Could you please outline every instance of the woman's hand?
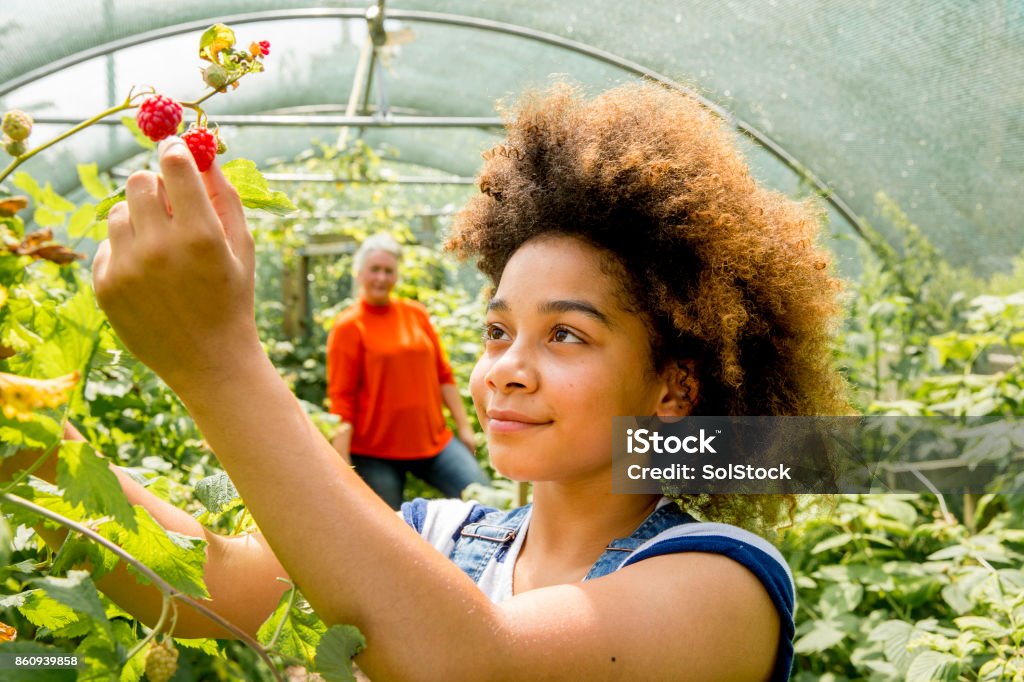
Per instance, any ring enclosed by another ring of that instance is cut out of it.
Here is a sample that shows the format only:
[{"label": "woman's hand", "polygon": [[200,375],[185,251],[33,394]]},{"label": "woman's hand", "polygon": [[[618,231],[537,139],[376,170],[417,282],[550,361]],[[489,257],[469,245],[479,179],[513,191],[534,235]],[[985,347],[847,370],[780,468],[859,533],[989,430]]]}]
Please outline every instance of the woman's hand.
[{"label": "woman's hand", "polygon": [[471,425],[467,424],[459,428],[458,436],[459,440],[464,443],[471,454],[476,454],[477,442],[476,433]]},{"label": "woman's hand", "polygon": [[101,244],[93,266],[94,284],[98,300],[118,334],[130,350],[179,392],[199,381],[230,381],[237,366],[262,353],[254,320],[254,246],[238,195],[216,165],[200,175],[186,145],[174,136],[160,145],[160,175],[150,172],[135,172],[126,183],[127,201],[116,205],[109,214],[109,239]]}]

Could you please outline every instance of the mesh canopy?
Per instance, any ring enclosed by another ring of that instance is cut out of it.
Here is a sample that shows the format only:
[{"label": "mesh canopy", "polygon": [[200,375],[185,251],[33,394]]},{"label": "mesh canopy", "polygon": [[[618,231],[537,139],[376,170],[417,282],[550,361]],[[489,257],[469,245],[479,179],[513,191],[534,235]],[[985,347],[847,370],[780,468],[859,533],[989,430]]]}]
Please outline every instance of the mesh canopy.
[{"label": "mesh canopy", "polygon": [[[563,74],[594,92],[638,75],[627,67],[504,29],[518,27],[582,43],[654,71],[693,89],[770,139],[826,183],[858,214],[887,232],[875,196],[884,192],[937,244],[947,259],[982,272],[1003,268],[1024,246],[1018,206],[1024,176],[1024,4],[1021,0],[920,0],[896,3],[831,0],[776,0],[769,2],[615,2],[591,0],[495,2],[406,0],[387,9],[387,30],[404,44],[389,48],[367,99],[398,112],[435,116],[495,116],[494,100],[550,82],[552,74]],[[201,91],[193,66],[197,37],[203,26],[227,19],[242,41],[266,38],[274,44],[267,73],[247,79],[238,91],[210,101],[210,116],[274,111],[303,106],[341,113],[352,89],[360,47],[366,39],[365,3],[201,0],[157,3],[144,0],[6,0],[0,7],[0,104],[39,116],[83,118],[123,98],[132,84],[150,84],[176,97],[189,98]],[[397,148],[403,160],[471,176],[480,164],[479,152],[497,142],[500,130],[476,127],[390,128],[366,128],[365,137]],[[139,152],[128,133],[117,128],[95,127],[25,166],[65,191],[75,184],[74,163],[94,159],[108,168]],[[299,152],[314,138],[336,140],[337,127],[249,127],[229,133],[232,153],[262,161]],[[755,142],[743,144],[759,178],[789,193],[808,191],[799,174]],[[37,70],[58,67],[62,60],[99,46],[136,39],[144,41],[40,77]],[[243,14],[295,12],[251,24],[231,19]],[[196,23],[181,35],[146,39],[145,33]],[[69,126],[41,125],[38,140]],[[493,25],[456,25],[456,18],[497,22]],[[848,222],[833,216],[834,231],[850,233]],[[445,17],[410,16],[415,12],[441,13]],[[334,10],[317,18],[315,8]]]}]

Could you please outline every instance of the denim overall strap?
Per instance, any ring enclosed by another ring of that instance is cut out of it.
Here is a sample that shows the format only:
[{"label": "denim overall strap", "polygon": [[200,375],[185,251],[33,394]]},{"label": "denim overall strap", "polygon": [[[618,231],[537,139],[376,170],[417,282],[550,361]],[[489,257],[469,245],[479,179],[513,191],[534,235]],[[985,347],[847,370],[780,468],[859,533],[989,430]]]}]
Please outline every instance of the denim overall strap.
[{"label": "denim overall strap", "polygon": [[458,532],[450,559],[466,573],[474,582],[478,582],[488,564],[493,560],[499,562],[503,561],[508,550],[518,533],[530,507],[530,505],[509,511],[495,511],[487,514],[479,521],[467,524]]},{"label": "denim overall strap", "polygon": [[682,524],[696,522],[694,518],[679,509],[678,505],[673,502],[669,502],[653,512],[628,538],[621,538],[612,541],[592,567],[583,580],[587,580],[604,576],[617,570],[633,551],[645,542],[665,530]]}]

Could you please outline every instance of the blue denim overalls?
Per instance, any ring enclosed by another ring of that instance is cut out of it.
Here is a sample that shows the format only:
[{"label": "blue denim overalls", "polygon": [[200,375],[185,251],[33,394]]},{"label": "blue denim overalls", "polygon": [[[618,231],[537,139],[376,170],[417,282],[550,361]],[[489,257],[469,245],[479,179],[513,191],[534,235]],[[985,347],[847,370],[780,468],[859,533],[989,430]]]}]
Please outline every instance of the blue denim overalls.
[{"label": "blue denim overalls", "polygon": [[[482,507],[476,507],[464,526],[454,535],[455,545],[449,558],[477,583],[490,561],[503,562],[527,515],[530,505],[509,511],[503,511]],[[615,571],[635,549],[664,530],[686,523],[691,523],[697,520],[681,511],[675,503],[670,502],[657,509],[627,538],[613,539],[583,580],[601,577]]]}]

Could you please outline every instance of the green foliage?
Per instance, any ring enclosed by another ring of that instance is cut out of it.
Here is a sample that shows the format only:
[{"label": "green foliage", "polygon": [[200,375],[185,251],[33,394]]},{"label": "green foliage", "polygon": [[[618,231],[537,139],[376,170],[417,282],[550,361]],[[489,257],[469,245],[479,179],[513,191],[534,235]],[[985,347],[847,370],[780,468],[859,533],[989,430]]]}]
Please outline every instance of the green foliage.
[{"label": "green foliage", "polygon": [[[796,680],[1021,680],[1024,668],[1024,498],[994,495],[950,497],[884,495],[838,498],[832,508],[806,504],[782,545],[796,576],[798,595]],[[0,351],[0,372],[45,380],[76,372],[81,378],[62,406],[38,408],[27,420],[0,415],[0,458],[31,447],[58,459],[56,487],[28,477],[1,485],[8,491],[88,527],[116,543],[187,594],[203,595],[204,542],[162,530],[144,510],[131,507],[92,446],[61,442],[62,425],[71,418],[93,445],[155,494],[191,512],[200,522],[226,534],[255,529],[246,508],[178,399],[151,372],[132,358],[106,326],[82,269],[0,251]],[[359,142],[344,151],[320,145],[282,169],[329,173],[352,179],[342,185],[306,183],[293,189],[291,202],[270,189],[249,161],[226,167],[248,206],[272,210],[274,216],[251,215],[258,245],[257,321],[269,354],[323,432],[329,436],[337,420],[325,412],[323,345],[335,315],[352,301],[351,256],[357,241],[385,229],[407,245],[398,293],[425,304],[449,354],[470,415],[467,379],[479,351],[483,280],[439,251],[439,234],[424,231],[414,217],[422,199],[433,206],[463,201],[461,187],[417,195],[385,182],[389,162]],[[878,200],[901,233],[899,244],[864,252],[862,278],[850,285],[849,316],[836,357],[855,386],[857,403],[866,413],[1019,415],[1023,410],[1024,258],[1013,271],[982,281],[943,262],[925,238],[884,196]],[[20,641],[0,645],[0,651],[76,652],[86,659],[89,678],[139,680],[142,656],[126,657],[146,634],[138,623],[96,591],[95,583],[123,560],[87,539],[72,536],[55,555],[28,529],[41,521],[30,513],[7,505],[0,529],[0,554],[8,553],[0,596],[0,619],[17,627]],[[331,680],[351,680],[350,656],[366,644],[357,631],[344,626],[327,627],[293,588],[259,631],[259,639],[285,664],[301,665]],[[71,239],[97,238],[106,230],[101,215],[113,202],[74,204],[19,172],[14,183],[32,198],[31,216]],[[179,641],[181,676],[190,679],[269,679],[267,668],[237,642]],[[289,273],[304,273],[309,312],[294,329],[285,329],[294,302],[284,300]],[[109,196],[111,184],[90,165],[78,169],[92,201]],[[515,486],[499,480],[486,501],[503,507],[514,503]],[[25,222],[16,216],[0,219],[0,230],[7,241],[25,238]],[[312,249],[327,244],[336,250],[327,256]]]}]

